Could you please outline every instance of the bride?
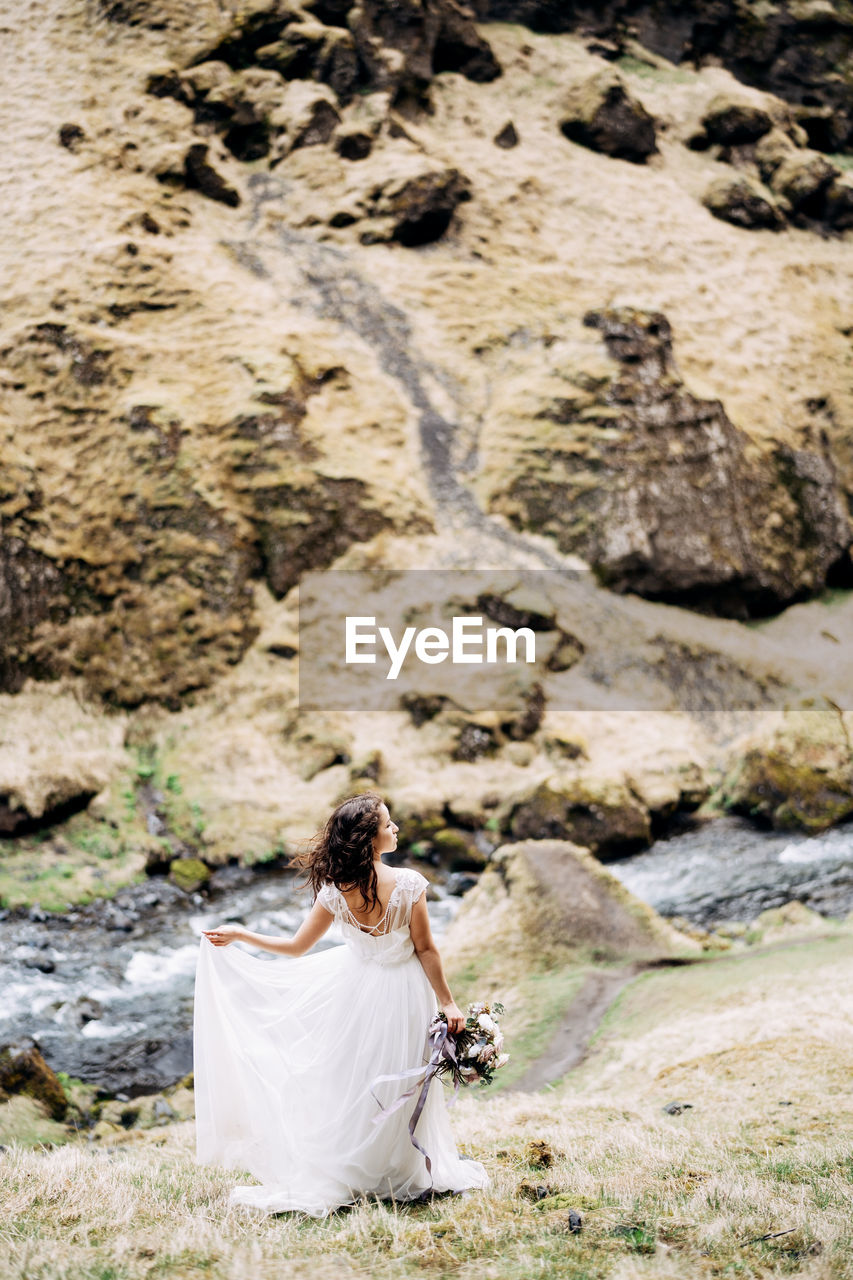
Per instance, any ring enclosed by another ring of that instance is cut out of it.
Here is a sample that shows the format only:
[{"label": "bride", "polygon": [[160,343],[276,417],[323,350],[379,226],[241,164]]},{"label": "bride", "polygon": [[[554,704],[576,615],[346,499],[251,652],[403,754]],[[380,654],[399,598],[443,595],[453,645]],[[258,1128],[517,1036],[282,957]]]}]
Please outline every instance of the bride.
[{"label": "bride", "polygon": [[[197,1161],[248,1170],[262,1185],[238,1185],[231,1190],[228,1203],[273,1212],[295,1210],[318,1217],[367,1195],[409,1201],[429,1191],[460,1191],[488,1184],[484,1165],[458,1155],[439,1081],[432,1084],[415,1133],[432,1164],[413,1146],[407,1126],[417,1099],[383,1113],[411,1084],[411,1070],[427,1063],[427,1028],[440,1002],[452,1033],[464,1028],[465,1018],[454,1001],[431,933],[426,904],[426,879],[414,870],[390,868],[381,855],[396,848],[398,829],[380,795],[366,792],[340,804],[296,864],[304,867],[316,896],[312,910],[292,939],[259,934],[229,923],[203,931],[197,965],[194,1012],[194,1070]],[[305,955],[336,921],[345,944]],[[238,940],[289,960],[271,961],[228,944]],[[409,1071],[409,1078],[375,1081]]]}]

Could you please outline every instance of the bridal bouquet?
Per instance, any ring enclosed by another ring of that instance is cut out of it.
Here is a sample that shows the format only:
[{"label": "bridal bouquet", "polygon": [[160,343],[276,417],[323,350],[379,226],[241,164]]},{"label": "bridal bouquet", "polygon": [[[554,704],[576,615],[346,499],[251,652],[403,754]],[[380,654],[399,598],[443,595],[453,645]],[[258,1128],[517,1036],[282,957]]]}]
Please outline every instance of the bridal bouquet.
[{"label": "bridal bouquet", "polygon": [[[455,1084],[472,1084],[478,1082],[483,1085],[491,1084],[495,1072],[509,1060],[509,1054],[503,1051],[503,1036],[498,1024],[498,1018],[506,1011],[500,1002],[491,1003],[470,1003],[467,1010],[465,1028],[454,1037],[447,1037],[455,1040],[455,1053],[452,1057],[443,1055],[436,1074],[449,1074]],[[439,1011],[429,1029],[430,1040],[440,1031],[447,1021],[445,1014]]]},{"label": "bridal bouquet", "polygon": [[468,1004],[465,1029],[454,1035],[449,1032],[446,1015],[439,1010],[428,1028],[430,1055],[427,1065],[376,1078],[372,1085],[419,1076],[416,1083],[386,1108],[373,1093],[380,1110],[373,1123],[379,1123],[399,1109],[419,1088],[420,1092],[408,1124],[410,1139],[415,1148],[423,1154],[432,1185],[432,1163],[429,1154],[415,1136],[415,1129],[424,1107],[431,1082],[438,1075],[448,1075],[457,1093],[460,1085],[479,1081],[483,1086],[491,1082],[495,1072],[509,1060],[509,1054],[502,1052],[503,1036],[498,1025],[498,1019],[504,1012],[504,1006],[497,1002]]}]

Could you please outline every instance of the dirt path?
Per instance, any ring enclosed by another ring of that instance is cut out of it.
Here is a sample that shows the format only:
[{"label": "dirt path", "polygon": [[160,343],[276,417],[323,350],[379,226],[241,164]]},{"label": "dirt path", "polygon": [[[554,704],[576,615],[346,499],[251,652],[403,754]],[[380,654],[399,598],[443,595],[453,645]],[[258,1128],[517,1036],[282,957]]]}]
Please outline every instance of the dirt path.
[{"label": "dirt path", "polygon": [[589,974],[558,1028],[544,1054],[530,1065],[519,1079],[506,1088],[510,1091],[536,1091],[554,1083],[584,1060],[590,1043],[606,1012],[618,995],[630,981],[648,966],[634,963],[612,971],[596,971]]},{"label": "dirt path", "polygon": [[609,971],[602,970],[590,973],[557,1028],[545,1052],[529,1066],[520,1078],[506,1087],[506,1091],[534,1092],[554,1084],[585,1060],[590,1044],[606,1013],[623,989],[638,975],[655,969],[700,964],[725,964],[751,956],[800,947],[817,941],[830,940],[837,935],[820,933],[801,938],[781,939],[761,947],[752,947],[749,951],[714,955],[707,954],[647,962],[637,962]]}]

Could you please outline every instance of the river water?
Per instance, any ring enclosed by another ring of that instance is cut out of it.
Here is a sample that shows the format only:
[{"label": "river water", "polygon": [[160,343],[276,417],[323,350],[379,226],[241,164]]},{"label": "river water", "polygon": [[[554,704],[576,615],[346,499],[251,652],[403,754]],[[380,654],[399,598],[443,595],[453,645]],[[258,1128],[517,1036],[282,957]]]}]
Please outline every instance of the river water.
[{"label": "river water", "polygon": [[[0,1045],[31,1035],[52,1068],[131,1096],[158,1091],[192,1070],[192,1019],[195,970],[202,929],[233,919],[260,933],[292,935],[311,908],[310,893],[298,891],[295,872],[227,867],[213,873],[209,890],[188,895],[161,876],[122,890],[113,898],[57,915],[39,910],[0,913],[0,994]],[[439,938],[461,901],[437,882],[430,891],[429,911],[434,935]],[[231,943],[275,964],[284,960],[240,943]],[[333,928],[316,949],[340,944]]]},{"label": "river water", "polygon": [[797,899],[824,916],[843,917],[853,911],[853,824],[847,824],[813,837],[759,830],[747,820],[728,815],[657,843],[647,851],[608,864],[608,869],[633,893],[665,916],[679,916],[704,927],[727,921],[751,922],[764,910]]},{"label": "river water", "polygon": [[[298,891],[293,871],[226,867],[214,872],[208,890],[188,895],[160,876],[121,891],[113,898],[57,915],[39,911],[0,913],[0,1045],[30,1034],[51,1066],[129,1097],[160,1090],[192,1070],[192,1024],[194,979],[201,929],[235,918],[257,932],[292,935],[309,909],[311,895]],[[680,916],[705,927],[724,921],[752,921],[761,911],[796,898],[826,916],[841,917],[853,911],[853,823],[811,838],[758,830],[746,820],[726,816],[657,843],[647,851],[607,865],[632,892],[665,916]],[[434,934],[439,938],[461,901],[439,881],[432,887],[429,905]],[[331,932],[317,947],[340,945]],[[282,959],[248,948],[275,964]]]}]

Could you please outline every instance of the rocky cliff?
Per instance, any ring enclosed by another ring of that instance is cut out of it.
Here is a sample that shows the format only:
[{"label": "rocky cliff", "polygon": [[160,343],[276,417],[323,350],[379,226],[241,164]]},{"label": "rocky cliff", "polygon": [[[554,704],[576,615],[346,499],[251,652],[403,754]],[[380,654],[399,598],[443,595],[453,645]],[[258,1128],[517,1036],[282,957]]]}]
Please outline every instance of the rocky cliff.
[{"label": "rocky cliff", "polygon": [[[87,840],[132,853],[126,874],[198,851],[210,861],[271,855],[352,786],[378,783],[427,842],[439,831],[507,830],[540,788],[614,794],[614,829],[649,834],[664,815],[697,806],[728,768],[727,743],[765,710],[820,694],[845,710],[853,474],[850,237],[849,19],[845,5],[638,5],[461,4],[453,0],[255,0],[241,7],[176,0],[31,0],[4,9],[4,305],[0,327],[0,683],[3,713],[0,800],[8,868],[38,828],[45,859],[69,822],[85,870]],[[331,567],[589,568],[568,612],[550,621],[571,648],[572,708],[552,690],[531,694],[512,722],[464,707],[423,703],[378,718],[300,715],[297,703],[297,590],[306,570]],[[714,712],[738,712],[721,730]]]}]

